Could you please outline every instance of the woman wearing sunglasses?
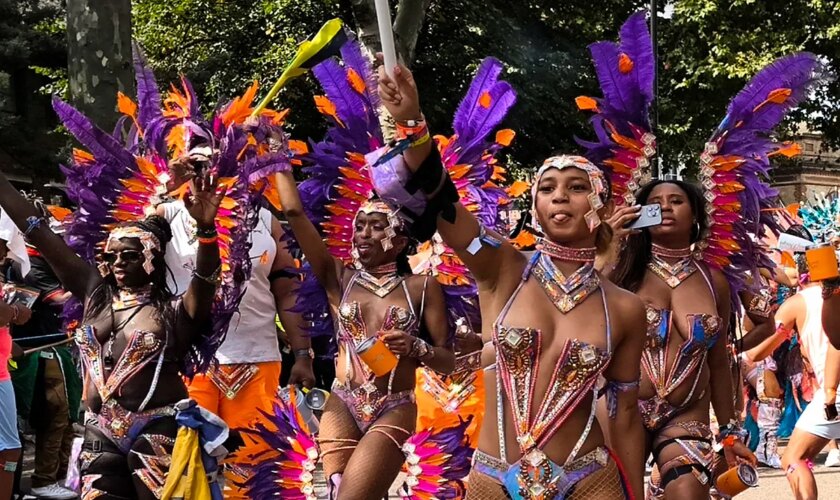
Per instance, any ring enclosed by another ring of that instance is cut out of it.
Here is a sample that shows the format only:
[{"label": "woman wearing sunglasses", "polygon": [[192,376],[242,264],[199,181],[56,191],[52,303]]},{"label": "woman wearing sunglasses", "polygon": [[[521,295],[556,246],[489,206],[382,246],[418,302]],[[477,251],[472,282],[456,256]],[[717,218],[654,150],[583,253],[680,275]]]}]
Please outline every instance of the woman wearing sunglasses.
[{"label": "woman wearing sunglasses", "polygon": [[214,221],[223,195],[210,175],[196,180],[194,193],[184,201],[201,234],[195,269],[188,290],[176,300],[166,285],[165,245],[172,238],[169,223],[157,216],[119,225],[110,232],[98,257],[101,262],[98,269],[84,261],[58,236],[51,231],[39,212],[21,196],[0,172],[0,205],[51,266],[66,289],[85,305],[82,325],[74,334],[86,369],[86,428],[82,455],[83,497],[133,498],[148,499],[159,497],[164,485],[177,430],[174,405],[188,396],[179,371],[179,362],[209,328],[213,303],[221,268]]}]

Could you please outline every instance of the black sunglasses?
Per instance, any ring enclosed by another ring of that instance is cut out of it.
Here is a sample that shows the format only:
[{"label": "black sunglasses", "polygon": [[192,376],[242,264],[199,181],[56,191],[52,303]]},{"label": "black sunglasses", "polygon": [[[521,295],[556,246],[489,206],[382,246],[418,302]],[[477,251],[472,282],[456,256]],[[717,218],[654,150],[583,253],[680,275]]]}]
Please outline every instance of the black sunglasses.
[{"label": "black sunglasses", "polygon": [[114,264],[118,259],[118,258],[127,263],[135,263],[139,262],[143,259],[143,255],[141,252],[134,250],[125,250],[118,252],[102,252],[102,260],[109,264]]}]

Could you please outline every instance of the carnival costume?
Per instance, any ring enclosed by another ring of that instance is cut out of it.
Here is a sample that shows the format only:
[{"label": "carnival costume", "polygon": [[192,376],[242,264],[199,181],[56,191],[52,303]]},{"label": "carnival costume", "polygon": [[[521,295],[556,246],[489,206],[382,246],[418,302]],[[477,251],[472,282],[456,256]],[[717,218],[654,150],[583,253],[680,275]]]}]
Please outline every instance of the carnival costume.
[{"label": "carnival costume", "polygon": [[[542,240],[524,271],[521,281],[494,323],[493,342],[496,348],[496,363],[485,369],[495,372],[498,434],[500,458],[476,449],[469,481],[468,498],[554,499],[559,498],[626,498],[627,492],[618,464],[608,449],[602,445],[578,457],[593,425],[600,378],[612,356],[610,319],[598,276],[594,268],[595,249],[571,249]],[[522,289],[534,282],[564,316],[592,295],[600,291],[606,320],[606,350],[574,339],[566,340],[543,399],[536,409],[534,391],[543,350],[541,346],[542,332],[531,328],[512,328],[504,324],[507,313]],[[458,201],[459,193],[434,151],[411,179],[424,193],[441,192],[446,194],[412,210],[434,220],[437,216],[452,217],[447,205]],[[582,157],[562,156],[549,158],[536,174],[533,190],[548,169],[578,168],[588,174],[593,189],[589,199],[591,209],[585,218],[592,232],[601,224],[597,212],[609,198],[609,187],[602,171]],[[567,420],[582,404],[590,404],[588,421],[579,439],[565,460],[557,463],[541,451]],[[403,207],[414,202],[405,182],[399,182],[406,166],[397,157],[383,173],[374,170],[377,191],[392,204]],[[505,437],[509,430],[505,421],[505,399],[509,404],[521,458],[512,464],[507,461]],[[501,242],[485,229],[486,222],[479,216],[480,232],[466,251],[473,253],[480,251],[484,245],[498,246]],[[568,277],[557,269],[551,258],[581,263],[582,267]],[[605,388],[614,404],[616,393],[636,386],[632,383],[614,383]],[[413,230],[423,232],[423,222],[414,224]],[[440,181],[444,188],[434,189]]]},{"label": "carnival costume", "polygon": [[[330,310],[324,290],[305,266],[294,311],[306,318],[308,335],[334,335],[342,350],[335,361],[345,368],[345,380],[335,380],[323,419],[331,418],[330,438],[324,437],[324,425],[315,437],[290,403],[275,400],[274,412],[267,414],[268,422],[261,422],[253,434],[271,449],[256,453],[254,475],[244,483],[253,499],[270,494],[291,498],[315,499],[312,471],[319,460],[331,460],[333,454],[355,450],[358,440],[340,437],[376,432],[387,436],[406,456],[405,470],[408,475],[404,492],[408,497],[422,499],[453,495],[463,490],[460,480],[467,474],[470,452],[465,432],[468,421],[447,429],[414,433],[414,425],[409,429],[376,423],[381,416],[398,407],[414,403],[414,390],[394,392],[392,388],[396,367],[380,378],[362,361],[357,349],[376,333],[365,321],[359,302],[350,298],[351,293],[360,288],[381,298],[402,293],[406,305],[390,305],[378,332],[396,328],[416,337],[415,347],[429,349],[422,323],[426,286],[420,297],[412,297],[406,279],[393,264],[376,269],[363,269],[357,261],[358,255],[352,244],[357,213],[383,213],[388,218],[387,236],[380,242],[385,250],[391,249],[393,238],[403,230],[403,222],[391,208],[374,198],[365,155],[373,154],[384,145],[378,114],[379,101],[372,69],[358,42],[349,41],[340,48],[341,60],[327,59],[311,69],[327,95],[314,98],[320,112],[330,119],[330,127],[324,141],[310,143],[310,152],[300,157],[309,178],[298,187],[307,217],[322,230],[326,244],[333,256],[344,264],[341,302],[332,316],[323,313]],[[328,478],[331,498],[338,492],[342,470]],[[393,478],[372,475],[369,480],[393,482]]]},{"label": "carnival costume", "polygon": [[[766,184],[771,157],[778,155],[793,156],[799,152],[797,145],[774,142],[769,135],[789,111],[805,98],[820,63],[813,54],[802,53],[781,59],[759,72],[731,102],[726,115],[700,155],[699,178],[707,204],[706,213],[710,228],[693,248],[673,250],[653,246],[648,269],[674,289],[697,272],[703,277],[715,301],[731,300],[735,311],[739,311],[742,292],[757,292],[757,283],[747,283],[747,275],[758,276],[758,269],[774,267],[760,244],[765,228],[777,229],[770,212],[777,193]],[[729,319],[706,314],[692,314],[677,319],[670,310],[648,307],[648,342],[642,360],[643,372],[655,389],[655,396],[638,402],[646,429],[654,434],[653,449],[654,460],[667,445],[676,444],[685,452],[660,468],[661,481],[652,480],[649,496],[661,497],[668,482],[691,473],[704,485],[712,479],[712,437],[708,423],[698,421],[671,423],[674,418],[704,395],[706,388],[698,387],[707,356]],[[604,97],[597,99],[582,96],[576,100],[580,109],[595,113],[591,121],[598,141],[580,143],[587,149],[587,158],[609,169],[617,205],[636,203],[633,192],[650,179],[649,166],[657,147],[648,118],[648,109],[653,98],[654,57],[644,13],[636,13],[621,28],[621,43],[601,42],[589,46]],[[711,278],[711,269],[721,271],[730,285],[731,297],[716,297]],[[720,437],[742,433],[734,421],[722,427]],[[675,402],[668,396],[684,386],[690,387],[687,396]],[[685,325],[687,338],[675,336],[674,324]]]},{"label": "carnival costume", "polygon": [[[90,152],[75,150],[72,164],[62,169],[67,178],[67,195],[80,207],[70,216],[65,239],[76,253],[95,267],[99,262],[97,251],[122,238],[138,238],[143,245],[142,264],[147,274],[154,271],[153,255],[164,251],[165,240],[146,228],[142,219],[167,197],[168,159],[189,154],[194,147],[206,148],[208,169],[229,190],[216,219],[222,265],[212,277],[193,275],[218,287],[206,334],[196,337],[181,360],[174,358],[172,322],[163,317],[161,333],[136,330],[126,337],[126,348],[120,353],[112,351],[117,328],[104,345],[98,340],[93,325],[81,324],[82,308],[76,300],[64,310],[70,326],[76,328],[75,338],[84,364],[86,378],[96,387],[102,405],[98,412],[88,411],[86,439],[82,454],[83,498],[90,499],[109,494],[119,496],[131,488],[130,474],[136,475],[156,497],[162,496],[166,483],[179,480],[176,474],[166,478],[170,463],[180,458],[171,456],[175,441],[177,404],[149,408],[162,373],[191,377],[208,369],[213,364],[215,352],[222,341],[243,293],[242,284],[250,275],[249,234],[255,221],[260,194],[248,181],[289,166],[287,151],[257,148],[259,134],[275,137],[274,113],[268,112],[244,125],[247,114],[242,112],[239,99],[219,111],[209,123],[200,118],[197,99],[188,81],[182,79],[183,90],[173,88],[163,103],[155,81],[139,49],[135,48],[138,103],[119,95],[119,109],[124,115],[113,134],[102,132],[78,111],[56,99],[53,106],[66,127]],[[110,311],[132,310],[129,320],[150,304],[151,285],[141,290],[120,290]],[[129,410],[121,404],[121,390],[139,374],[147,374],[153,370],[145,398],[138,408]],[[171,299],[173,311],[180,307],[180,299]],[[104,276],[110,273],[109,266],[98,265]],[[212,485],[214,498],[219,497],[218,485]],[[199,235],[215,242],[215,235]]]}]

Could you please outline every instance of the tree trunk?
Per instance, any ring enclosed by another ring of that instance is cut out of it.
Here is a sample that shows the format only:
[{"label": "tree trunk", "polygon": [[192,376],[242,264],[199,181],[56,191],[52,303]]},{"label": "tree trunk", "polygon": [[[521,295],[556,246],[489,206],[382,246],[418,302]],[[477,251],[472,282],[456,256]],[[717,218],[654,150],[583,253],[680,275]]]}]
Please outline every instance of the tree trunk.
[{"label": "tree trunk", "polygon": [[420,32],[422,29],[426,12],[432,0],[400,0],[394,22],[394,30],[396,41],[396,46],[400,57],[409,68],[414,61],[416,46]]},{"label": "tree trunk", "polygon": [[[400,62],[410,67],[414,60],[416,46],[419,34],[423,26],[425,15],[432,0],[399,0],[397,7],[397,13],[394,23],[395,44]],[[372,52],[379,52],[381,48],[374,0],[350,0],[359,38],[363,45]]]},{"label": "tree trunk", "polygon": [[68,74],[71,102],[103,130],[110,130],[116,122],[116,99],[118,90],[132,96],[134,92],[134,80],[131,51],[131,0],[67,0]]}]

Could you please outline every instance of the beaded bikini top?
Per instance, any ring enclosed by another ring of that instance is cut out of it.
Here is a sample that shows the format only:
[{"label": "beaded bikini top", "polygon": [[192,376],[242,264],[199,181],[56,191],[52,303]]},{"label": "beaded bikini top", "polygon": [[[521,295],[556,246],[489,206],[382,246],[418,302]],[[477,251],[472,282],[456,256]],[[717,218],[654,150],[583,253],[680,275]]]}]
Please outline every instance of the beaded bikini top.
[{"label": "beaded bikini top", "polygon": [[128,339],[126,346],[117,360],[108,376],[104,365],[102,345],[96,337],[96,328],[90,325],[84,325],[76,330],[75,339],[85,366],[98,391],[103,403],[119,395],[121,387],[136,374],[152,362],[156,363],[155,375],[146,396],[137,411],[143,411],[153,395],[157,385],[165,355],[165,348],[168,343],[168,339],[162,339],[152,332],[141,330],[134,330]]},{"label": "beaded bikini top", "polygon": [[[376,331],[369,332],[363,316],[359,302],[347,300],[350,291],[357,282],[361,274],[357,272],[351,279],[346,288],[337,314],[338,322],[337,340],[344,345],[347,357],[347,364],[352,366],[354,373],[363,373],[366,380],[372,379],[372,373],[365,363],[361,361],[356,352],[357,347],[370,337],[375,335]],[[404,331],[411,334],[416,334],[419,329],[419,320],[413,309],[413,304],[408,289],[407,283],[404,278],[400,283],[403,288],[410,309],[392,305],[388,308],[382,325],[377,331],[382,331],[395,329]],[[346,376],[349,383],[351,373],[347,372]],[[392,290],[397,287],[393,285]]]},{"label": "beaded bikini top", "polygon": [[[605,295],[601,292],[606,318],[607,351],[593,345],[574,339],[565,340],[561,353],[556,362],[548,388],[539,406],[534,414],[535,389],[543,347],[543,333],[538,329],[509,327],[502,325],[509,310],[522,287],[532,274],[538,277],[552,275],[552,271],[544,268],[546,262],[541,252],[536,252],[523,274],[523,279],[502,310],[496,322],[493,335],[497,359],[497,395],[501,459],[506,460],[504,446],[504,413],[501,409],[502,402],[500,385],[504,387],[505,395],[510,405],[517,437],[523,456],[532,450],[540,450],[564,423],[584,398],[596,391],[595,387],[600,376],[608,365],[611,357],[611,330]],[[595,289],[585,279],[579,280],[577,276],[588,274],[587,265],[573,275],[571,279],[577,280],[577,290],[587,290],[582,294],[581,302]],[[573,460],[588,434],[594,419],[594,404],[597,398],[593,396],[593,407],[586,429],[569,457]],[[555,300],[557,295],[546,289],[549,282],[539,279],[541,285],[549,298],[562,313],[568,302]],[[563,283],[554,282],[556,287],[562,287]],[[598,279],[593,270],[592,278]]]},{"label": "beaded bikini top", "polygon": [[[722,321],[719,316],[708,314],[687,314],[688,338],[682,343],[673,360],[668,359],[670,343],[679,338],[672,329],[674,321],[672,310],[660,309],[647,305],[647,342],[642,358],[642,366],[648,378],[652,381],[658,397],[664,399],[694,374],[691,390],[680,406],[687,404],[693,396],[701,374],[701,368],[706,359],[708,351],[713,347],[719,336]],[[697,268],[700,272],[715,297],[714,289],[708,276],[698,265]]]}]

